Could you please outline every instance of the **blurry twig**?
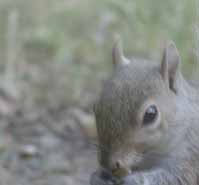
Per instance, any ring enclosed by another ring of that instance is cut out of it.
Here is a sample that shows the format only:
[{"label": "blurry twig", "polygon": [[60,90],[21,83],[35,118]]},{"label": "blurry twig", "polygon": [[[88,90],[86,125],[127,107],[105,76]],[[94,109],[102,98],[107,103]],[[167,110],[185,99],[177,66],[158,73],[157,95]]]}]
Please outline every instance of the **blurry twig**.
[{"label": "blurry twig", "polygon": [[18,21],[19,15],[17,10],[12,10],[8,17],[7,37],[7,61],[5,65],[4,80],[4,87],[3,87],[6,92],[7,93],[12,96],[16,97],[17,95],[17,91],[15,82],[17,70],[16,72],[16,65],[19,46],[18,48],[17,38],[18,26]]},{"label": "blurry twig", "polygon": [[198,76],[199,72],[199,0],[196,0],[196,64],[197,62],[196,66],[197,64],[196,69],[196,73]]}]

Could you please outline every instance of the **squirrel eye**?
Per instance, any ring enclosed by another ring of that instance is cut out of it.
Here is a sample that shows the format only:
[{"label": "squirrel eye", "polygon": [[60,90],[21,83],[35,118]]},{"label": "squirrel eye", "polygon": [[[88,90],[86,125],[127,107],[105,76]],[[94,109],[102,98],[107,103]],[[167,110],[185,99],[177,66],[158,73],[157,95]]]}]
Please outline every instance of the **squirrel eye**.
[{"label": "squirrel eye", "polygon": [[153,123],[156,119],[158,115],[158,111],[156,106],[154,105],[149,106],[146,110],[145,115],[144,113],[143,124],[146,125]]}]

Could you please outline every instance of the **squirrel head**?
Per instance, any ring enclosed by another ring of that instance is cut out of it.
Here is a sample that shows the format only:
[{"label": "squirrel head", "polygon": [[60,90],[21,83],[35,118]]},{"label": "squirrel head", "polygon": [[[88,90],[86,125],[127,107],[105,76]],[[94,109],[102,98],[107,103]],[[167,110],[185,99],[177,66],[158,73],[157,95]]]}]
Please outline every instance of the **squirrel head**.
[{"label": "squirrel head", "polygon": [[163,52],[163,56],[161,62],[154,62],[135,60],[131,61],[124,57],[121,44],[121,41],[117,41],[113,49],[113,58],[114,70],[112,75],[104,84],[101,94],[94,107],[96,120],[99,144],[99,160],[100,166],[111,171],[114,176],[124,176],[133,171],[142,167],[144,168],[157,160],[156,155],[165,155],[169,149],[172,142],[171,137],[171,133],[172,127],[175,122],[176,104],[176,98],[179,92],[179,79],[182,77],[179,69],[180,58],[174,43],[170,41],[165,48]]}]

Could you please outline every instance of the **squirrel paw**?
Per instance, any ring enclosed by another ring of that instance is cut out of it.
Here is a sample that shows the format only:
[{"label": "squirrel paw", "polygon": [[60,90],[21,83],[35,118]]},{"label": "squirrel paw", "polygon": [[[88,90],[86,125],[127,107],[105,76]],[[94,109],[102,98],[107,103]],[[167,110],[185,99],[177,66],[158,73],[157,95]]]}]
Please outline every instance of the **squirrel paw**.
[{"label": "squirrel paw", "polygon": [[116,185],[114,178],[111,175],[111,174],[106,171],[99,170],[99,171],[94,172],[91,176],[90,181],[90,185]]},{"label": "squirrel paw", "polygon": [[129,175],[121,180],[117,185],[144,185],[144,182],[142,176],[138,174],[133,174],[135,175]]}]

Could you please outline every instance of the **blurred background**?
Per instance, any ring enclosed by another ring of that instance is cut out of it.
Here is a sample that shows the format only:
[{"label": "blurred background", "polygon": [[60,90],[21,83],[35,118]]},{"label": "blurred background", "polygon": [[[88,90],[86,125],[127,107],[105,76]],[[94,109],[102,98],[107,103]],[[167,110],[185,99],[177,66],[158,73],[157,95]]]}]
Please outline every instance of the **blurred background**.
[{"label": "blurred background", "polygon": [[125,54],[129,57],[148,58],[160,61],[162,44],[167,40],[174,40],[180,51],[183,62],[182,68],[186,78],[197,78],[197,52],[199,47],[198,18],[197,8],[199,4],[196,0],[169,0],[165,1],[155,0],[102,0],[98,1],[88,0],[0,0],[0,122],[0,184],[5,185],[88,185],[89,174],[94,171],[97,166],[96,157],[97,149],[93,146],[96,141],[95,122],[92,110],[92,105],[99,92],[102,83],[112,70],[111,51],[115,34],[120,34],[123,40]]}]

